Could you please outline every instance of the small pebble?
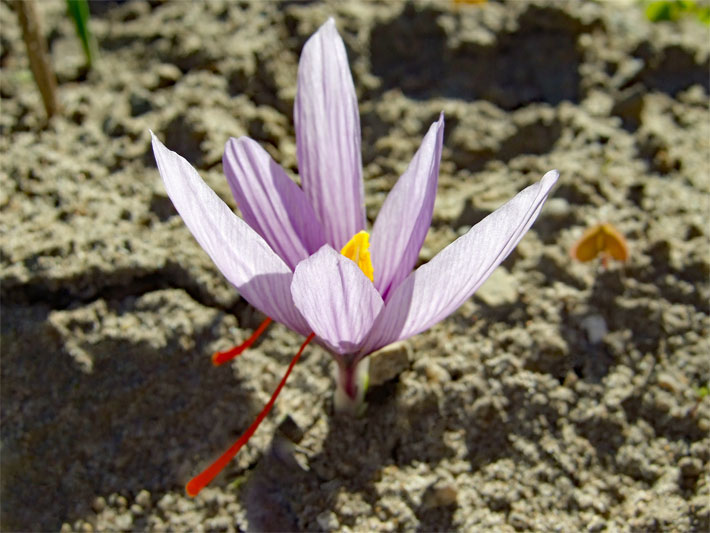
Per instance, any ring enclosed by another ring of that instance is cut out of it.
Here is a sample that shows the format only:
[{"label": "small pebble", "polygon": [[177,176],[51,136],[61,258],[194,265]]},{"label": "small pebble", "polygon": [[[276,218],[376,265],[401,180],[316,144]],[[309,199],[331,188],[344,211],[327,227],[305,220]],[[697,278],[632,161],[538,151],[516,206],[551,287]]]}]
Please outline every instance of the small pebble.
[{"label": "small pebble", "polygon": [[427,378],[430,382],[437,383],[444,383],[450,381],[450,375],[447,370],[442,367],[442,366],[435,363],[430,363],[425,366],[425,371]]},{"label": "small pebble", "polygon": [[585,331],[588,339],[593,345],[601,342],[608,332],[608,328],[605,319],[600,315],[589,315],[582,319],[581,324],[582,327]]},{"label": "small pebble", "polygon": [[116,505],[119,509],[123,510],[127,509],[128,505],[127,499],[123,496],[119,495],[116,499]]},{"label": "small pebble", "polygon": [[428,488],[423,497],[423,507],[427,508],[448,507],[457,504],[457,500],[458,492],[456,488],[453,484],[446,482],[438,482]]},{"label": "small pebble", "polygon": [[229,531],[232,521],[230,517],[222,515],[223,516],[217,516],[213,518],[206,521],[205,525],[208,531]]},{"label": "small pebble", "polygon": [[409,362],[411,353],[411,349],[406,342],[397,342],[385,347],[369,356],[369,381],[371,386],[381,385],[394,378],[409,367]]},{"label": "small pebble", "polygon": [[286,415],[286,416],[280,424],[278,428],[281,434],[289,440],[294,443],[299,443],[303,439],[304,433],[303,429],[299,427],[297,423],[293,419],[290,415]]},{"label": "small pebble", "polygon": [[562,198],[550,198],[545,205],[545,215],[548,216],[558,218],[562,218],[568,215],[570,211],[570,204],[566,199]]},{"label": "small pebble", "polygon": [[338,530],[340,525],[338,520],[335,514],[331,511],[324,511],[317,516],[316,520],[321,529],[325,531],[334,531]]},{"label": "small pebble", "polygon": [[302,455],[297,456],[295,452],[296,451],[294,443],[281,435],[276,435],[273,440],[270,452],[273,456],[287,466],[293,468],[301,469],[305,471],[309,469],[307,461],[308,460],[302,461]]},{"label": "small pebble", "polygon": [[693,478],[699,476],[702,471],[702,463],[699,458],[691,457],[683,457],[678,463],[682,476],[688,478]]},{"label": "small pebble", "polygon": [[157,505],[162,511],[168,512],[172,510],[175,506],[175,502],[176,500],[174,494],[165,494],[159,501]]},{"label": "small pebble", "polygon": [[509,523],[518,531],[525,531],[531,529],[531,525],[526,516],[522,512],[514,511],[510,513],[508,519]]},{"label": "small pebble", "polygon": [[122,531],[131,531],[133,524],[133,516],[129,513],[124,513],[116,516],[115,520],[115,524],[116,528]]},{"label": "small pebble", "polygon": [[605,520],[598,516],[596,516],[588,524],[587,529],[590,533],[594,533],[605,530],[606,525]]},{"label": "small pebble", "polygon": [[97,513],[99,513],[105,509],[106,505],[106,501],[104,497],[100,496],[98,496],[93,500],[92,505],[92,509]]},{"label": "small pebble", "polygon": [[573,388],[578,381],[579,381],[579,377],[573,371],[569,371],[565,376],[564,382],[563,383],[564,387],[571,388]]},{"label": "small pebble", "polygon": [[157,76],[157,86],[154,88],[164,88],[173,85],[181,78],[182,74],[179,68],[171,64],[161,64],[155,69]]},{"label": "small pebble", "polygon": [[670,392],[674,393],[680,390],[681,386],[677,379],[671,374],[666,372],[663,372],[658,374],[657,381],[659,386],[664,389]]},{"label": "small pebble", "polygon": [[149,508],[151,505],[151,496],[149,491],[142,489],[137,495],[135,499],[135,503],[139,505],[145,509]]}]

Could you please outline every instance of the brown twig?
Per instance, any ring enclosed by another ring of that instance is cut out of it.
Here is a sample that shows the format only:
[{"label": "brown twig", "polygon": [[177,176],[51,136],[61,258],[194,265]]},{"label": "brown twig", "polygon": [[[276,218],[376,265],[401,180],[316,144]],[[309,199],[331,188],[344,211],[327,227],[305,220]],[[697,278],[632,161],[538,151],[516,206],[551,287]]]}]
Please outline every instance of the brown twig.
[{"label": "brown twig", "polygon": [[13,0],[13,4],[19,18],[32,72],[41,94],[47,116],[51,117],[59,112],[56,78],[50,64],[45,40],[41,32],[34,0]]}]

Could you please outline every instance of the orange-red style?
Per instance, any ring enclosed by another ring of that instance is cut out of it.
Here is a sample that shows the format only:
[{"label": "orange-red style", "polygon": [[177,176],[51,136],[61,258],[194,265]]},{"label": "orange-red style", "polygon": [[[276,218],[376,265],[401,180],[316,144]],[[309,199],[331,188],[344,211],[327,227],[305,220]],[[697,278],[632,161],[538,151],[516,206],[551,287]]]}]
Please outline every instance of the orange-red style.
[{"label": "orange-red style", "polygon": [[271,317],[267,317],[246,341],[239,345],[235,346],[229,350],[221,352],[215,352],[212,357],[212,362],[214,366],[219,366],[238,356],[251,346],[260,336],[266,329],[272,321]]},{"label": "orange-red style", "polygon": [[288,368],[269,401],[251,425],[237,441],[213,463],[201,473],[190,480],[186,486],[186,492],[191,497],[195,496],[209,483],[217,476],[238,452],[249,440],[273,406],[293,368],[301,356],[305,348],[315,336],[312,332],[306,339],[290,363]]}]

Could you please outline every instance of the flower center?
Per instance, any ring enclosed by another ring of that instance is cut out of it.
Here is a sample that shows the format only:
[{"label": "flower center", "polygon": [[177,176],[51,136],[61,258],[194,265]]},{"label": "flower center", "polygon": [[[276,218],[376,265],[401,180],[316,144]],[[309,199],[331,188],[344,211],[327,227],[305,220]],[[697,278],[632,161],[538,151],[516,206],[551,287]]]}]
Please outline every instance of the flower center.
[{"label": "flower center", "polygon": [[360,231],[353,236],[348,243],[345,244],[340,253],[354,262],[371,281],[374,282],[374,271],[369,250],[369,234],[365,231]]}]

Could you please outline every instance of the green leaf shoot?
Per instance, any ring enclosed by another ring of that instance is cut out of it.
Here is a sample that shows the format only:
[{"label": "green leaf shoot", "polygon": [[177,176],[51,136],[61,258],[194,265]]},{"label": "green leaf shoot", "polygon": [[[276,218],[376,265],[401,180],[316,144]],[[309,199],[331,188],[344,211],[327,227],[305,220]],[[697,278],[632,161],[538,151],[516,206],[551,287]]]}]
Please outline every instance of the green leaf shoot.
[{"label": "green leaf shoot", "polygon": [[97,49],[95,41],[91,33],[89,24],[90,14],[88,0],[66,0],[69,15],[73,19],[78,36],[85,54],[87,66],[90,68],[97,58]]}]

